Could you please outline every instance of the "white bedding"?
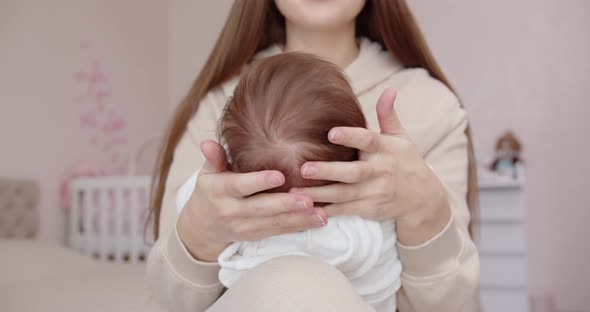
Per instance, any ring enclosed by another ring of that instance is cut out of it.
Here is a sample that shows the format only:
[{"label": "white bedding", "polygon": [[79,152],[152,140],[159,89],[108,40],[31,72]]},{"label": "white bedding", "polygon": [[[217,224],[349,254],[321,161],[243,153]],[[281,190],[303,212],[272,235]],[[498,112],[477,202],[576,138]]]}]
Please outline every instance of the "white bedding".
[{"label": "white bedding", "polygon": [[140,311],[144,312],[163,311],[157,304],[148,289],[144,264],[123,264],[98,261],[61,246],[35,241],[13,240],[0,240],[0,311],[45,311],[58,311],[63,312],[76,311]]}]

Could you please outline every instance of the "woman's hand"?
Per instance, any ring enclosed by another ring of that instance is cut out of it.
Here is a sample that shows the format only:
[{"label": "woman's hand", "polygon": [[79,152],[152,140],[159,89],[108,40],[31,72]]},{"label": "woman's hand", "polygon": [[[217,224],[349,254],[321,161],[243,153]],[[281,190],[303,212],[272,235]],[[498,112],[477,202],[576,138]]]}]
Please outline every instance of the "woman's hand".
[{"label": "woman's hand", "polygon": [[377,105],[377,114],[381,133],[375,133],[363,128],[341,127],[332,128],[329,134],[329,139],[332,143],[360,149],[360,160],[352,162],[306,162],[301,169],[301,173],[304,178],[342,182],[324,186],[292,189],[291,193],[309,195],[315,202],[331,203],[324,208],[329,215],[355,215],[374,220],[396,220],[398,240],[405,245],[415,246],[425,242],[440,232],[450,220],[451,213],[446,191],[441,183],[424,160],[401,125],[394,108],[396,94],[395,90],[387,89],[381,96]]},{"label": "woman's hand", "polygon": [[189,251],[196,259],[206,261],[215,261],[222,250],[234,241],[244,241],[259,240],[270,236],[324,226],[326,222],[326,212],[322,209],[313,207],[313,202],[309,196],[289,193],[269,193],[253,194],[285,184],[285,178],[281,172],[272,170],[248,173],[235,173],[227,171],[225,150],[215,141],[204,141],[200,147],[207,161],[200,172],[197,185],[189,201],[180,214],[177,226],[179,236]]}]

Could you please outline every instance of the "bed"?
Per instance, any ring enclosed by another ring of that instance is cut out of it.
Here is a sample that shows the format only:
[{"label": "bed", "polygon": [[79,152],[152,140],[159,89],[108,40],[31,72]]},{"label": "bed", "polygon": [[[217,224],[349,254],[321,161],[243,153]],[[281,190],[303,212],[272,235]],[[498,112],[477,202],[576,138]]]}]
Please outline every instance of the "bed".
[{"label": "bed", "polygon": [[115,311],[163,311],[150,294],[146,280],[144,263],[120,263],[99,261],[70,249],[54,244],[37,241],[13,239],[0,239],[0,311],[34,311]]},{"label": "bed", "polygon": [[[0,312],[65,311],[140,311],[144,312],[163,311],[150,294],[145,275],[145,255],[149,246],[145,244],[138,220],[143,217],[143,211],[137,207],[145,207],[145,203],[138,199],[144,198],[149,182],[146,178],[105,178],[88,182],[81,180],[74,183],[72,197],[75,202],[70,210],[78,209],[76,213],[70,214],[69,246],[36,240],[39,220],[38,215],[39,187],[35,181],[7,178],[0,178]],[[99,199],[114,197],[117,206],[108,205],[109,211],[117,212],[127,220],[133,215],[137,216],[133,222],[121,222],[118,217],[116,222],[110,222],[113,218],[111,214],[95,212],[105,210]],[[109,228],[109,222],[114,224]]]}]

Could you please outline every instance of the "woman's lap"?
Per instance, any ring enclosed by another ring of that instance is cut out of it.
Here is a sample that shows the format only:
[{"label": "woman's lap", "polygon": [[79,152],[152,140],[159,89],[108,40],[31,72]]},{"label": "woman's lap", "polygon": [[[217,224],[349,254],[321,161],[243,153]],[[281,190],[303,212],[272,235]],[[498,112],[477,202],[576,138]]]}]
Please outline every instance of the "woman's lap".
[{"label": "woman's lap", "polygon": [[313,258],[296,256],[288,256],[271,260],[247,272],[209,308],[207,312],[250,311],[272,312],[295,311],[319,311],[326,312],[335,311],[374,312],[373,308],[362,300],[356,293],[350,283],[343,274],[331,266]]}]

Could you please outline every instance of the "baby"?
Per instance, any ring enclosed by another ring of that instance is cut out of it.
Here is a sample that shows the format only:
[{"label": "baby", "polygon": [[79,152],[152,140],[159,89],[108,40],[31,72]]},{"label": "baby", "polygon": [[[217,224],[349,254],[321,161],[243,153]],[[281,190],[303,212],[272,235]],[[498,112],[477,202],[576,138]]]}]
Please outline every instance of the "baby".
[{"label": "baby", "polygon": [[[290,188],[323,185],[332,182],[303,179],[300,174],[300,168],[307,161],[353,161],[358,159],[358,150],[330,143],[327,138],[330,129],[337,126],[366,127],[366,122],[360,106],[344,73],[335,65],[305,53],[284,53],[255,62],[245,71],[226,106],[219,122],[219,140],[226,148],[231,171],[242,173],[265,170],[279,170],[286,177],[285,184],[268,192],[287,192]],[[331,217],[327,225],[322,228],[275,236],[253,242],[234,242],[220,254],[218,261],[220,266],[219,279],[228,289],[246,271],[272,258],[289,255],[300,255],[318,258],[340,270],[349,280],[359,295],[379,311],[396,311],[396,292],[400,286],[401,265],[395,248],[396,236],[393,222],[376,222],[353,216],[342,217]]]}]

